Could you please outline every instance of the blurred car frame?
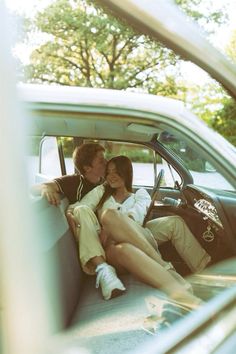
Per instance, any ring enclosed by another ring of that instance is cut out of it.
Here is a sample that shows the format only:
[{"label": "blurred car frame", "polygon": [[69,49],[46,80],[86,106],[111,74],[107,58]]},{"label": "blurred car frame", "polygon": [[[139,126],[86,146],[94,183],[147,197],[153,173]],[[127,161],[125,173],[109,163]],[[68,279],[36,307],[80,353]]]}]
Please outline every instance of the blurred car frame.
[{"label": "blurred car frame", "polygon": [[[140,310],[147,296],[154,295],[154,289],[127,278],[128,290],[127,298],[114,299],[114,307],[111,311],[112,301],[105,305],[95,296],[91,281],[84,282],[76,254],[76,248],[64,216],[64,211],[68,203],[64,198],[59,209],[49,206],[45,200],[32,198],[29,205],[20,190],[23,177],[19,178],[19,183],[13,188],[14,179],[10,178],[6,187],[12,190],[10,201],[6,202],[8,194],[2,200],[2,206],[7,208],[8,225],[13,212],[18,213],[12,232],[21,236],[26,232],[28,237],[22,237],[21,247],[29,252],[29,261],[36,250],[27,247],[39,238],[39,253],[43,255],[44,272],[52,274],[49,281],[41,281],[45,274],[40,274],[30,286],[27,281],[27,275],[37,274],[37,266],[33,265],[31,274],[27,264],[23,261],[10,280],[25,272],[25,286],[19,301],[14,301],[14,307],[30,312],[28,318],[33,319],[32,330],[37,330],[37,322],[42,323],[49,331],[41,331],[41,337],[32,334],[35,345],[23,343],[21,353],[32,353],[32,349],[53,353],[67,353],[70,349],[93,352],[97,350],[109,352],[111,344],[114,352],[126,351],[140,353],[144,353],[193,352],[199,345],[197,340],[208,348],[208,352],[233,353],[235,346],[235,312],[236,276],[235,265],[236,245],[235,222],[236,198],[236,149],[185,108],[181,102],[163,97],[108,90],[68,87],[57,87],[42,85],[18,85],[17,92],[23,110],[22,115],[27,122],[29,135],[42,138],[39,157],[39,168],[35,182],[41,182],[56,176],[57,172],[62,175],[68,173],[62,138],[71,138],[71,147],[86,141],[100,141],[105,147],[108,141],[112,153],[119,151],[142,151],[142,163],[146,163],[143,156],[149,155],[149,180],[137,178],[134,188],[144,187],[151,193],[160,168],[164,168],[165,173],[152,213],[152,218],[170,215],[179,215],[185,220],[201,244],[211,255],[216,266],[201,275],[194,275],[191,280],[195,292],[208,302],[204,307],[182,319],[148,343],[146,334],[131,325],[137,318],[131,316],[136,311],[135,300]],[[182,32],[184,17],[168,2],[156,4],[160,11],[153,11],[153,2],[129,1],[125,3],[117,1],[103,1],[109,6],[141,29],[201,66],[220,82],[235,98],[236,94],[236,73],[234,67],[191,28],[193,37],[189,38],[191,31]],[[27,326],[24,320],[21,330],[18,316],[15,317],[15,325],[8,309],[9,316],[2,316],[10,322],[4,329],[4,340],[3,353],[16,353],[21,343],[9,345],[16,337],[10,333],[12,327],[26,339]],[[166,258],[170,257],[178,270],[183,274],[190,274],[189,270],[170,245],[165,245],[161,251]],[[15,164],[10,171],[12,175],[22,172],[18,151],[12,150],[12,160]],[[17,258],[17,248],[2,241],[3,252]],[[59,167],[56,173],[48,170],[47,159],[51,152]],[[173,30],[170,25],[167,32],[166,11],[170,11],[176,24]],[[32,223],[24,228],[20,226],[26,212],[33,218]],[[15,240],[8,235],[11,229],[3,224],[3,239]],[[36,302],[37,311],[25,295],[31,292]],[[93,331],[94,325],[98,327],[106,321],[106,327],[103,332]],[[16,197],[22,202],[18,203],[9,211],[10,202]],[[124,319],[127,312],[130,317],[121,324],[116,321],[119,316]],[[9,269],[10,259],[3,260],[4,270]],[[11,308],[11,295],[4,306]],[[32,290],[38,279],[42,286]],[[12,96],[12,89],[7,87],[8,98]],[[215,337],[216,329],[220,328],[221,336]],[[14,289],[22,290],[22,284],[18,285]],[[54,337],[50,334],[54,331],[58,334]],[[44,338],[43,348],[39,342]],[[4,300],[9,292],[4,291]],[[117,338],[118,347],[113,346]],[[203,47],[207,49],[202,56]],[[26,190],[26,179],[23,190]],[[41,300],[46,296],[45,303]],[[3,63],[2,68],[8,65]]]}]

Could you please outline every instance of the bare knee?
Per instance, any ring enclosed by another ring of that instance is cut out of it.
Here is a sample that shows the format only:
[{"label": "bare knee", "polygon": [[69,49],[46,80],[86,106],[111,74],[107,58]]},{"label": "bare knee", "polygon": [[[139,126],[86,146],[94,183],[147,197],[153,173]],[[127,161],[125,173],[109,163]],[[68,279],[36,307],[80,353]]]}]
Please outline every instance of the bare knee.
[{"label": "bare knee", "polygon": [[106,226],[113,225],[115,221],[120,215],[120,213],[115,209],[108,209],[104,210],[100,217],[100,221],[104,228],[105,225]]},{"label": "bare knee", "polygon": [[132,251],[134,247],[134,246],[128,243],[123,242],[116,245],[114,245],[115,249],[114,251],[116,255],[117,258],[121,260],[122,259],[128,260],[131,255]]}]

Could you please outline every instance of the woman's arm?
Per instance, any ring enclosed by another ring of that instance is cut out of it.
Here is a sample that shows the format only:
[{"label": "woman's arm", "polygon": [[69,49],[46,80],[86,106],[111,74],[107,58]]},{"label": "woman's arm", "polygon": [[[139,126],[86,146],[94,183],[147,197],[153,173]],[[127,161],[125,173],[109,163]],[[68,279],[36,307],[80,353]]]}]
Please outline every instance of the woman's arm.
[{"label": "woman's arm", "polygon": [[133,196],[133,202],[130,206],[128,202],[126,206],[127,208],[127,215],[137,222],[142,225],[144,219],[148,208],[151,202],[151,198],[147,191],[143,188],[139,189]]}]

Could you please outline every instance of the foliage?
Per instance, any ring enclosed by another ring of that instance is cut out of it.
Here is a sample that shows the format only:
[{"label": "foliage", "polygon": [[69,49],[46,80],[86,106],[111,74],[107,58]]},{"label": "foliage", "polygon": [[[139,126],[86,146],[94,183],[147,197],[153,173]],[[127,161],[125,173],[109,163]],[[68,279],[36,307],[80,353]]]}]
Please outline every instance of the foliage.
[{"label": "foliage", "polygon": [[[25,19],[25,30],[30,41],[33,34],[39,32],[45,35],[43,44],[38,45],[31,55],[31,63],[24,68],[25,80],[31,82],[45,82],[54,84],[80,86],[103,87],[117,89],[134,89],[175,98],[184,97],[186,90],[186,86],[178,84],[176,79],[179,75],[178,58],[172,51],[153,41],[148,37],[134,31],[125,23],[119,21],[109,13],[105,13],[94,1],[84,0],[57,0],[41,12],[40,11],[32,21]],[[214,22],[219,23],[225,16],[218,11],[213,11],[208,7],[203,5],[203,9],[207,8],[207,12],[197,10],[200,5],[204,4],[204,0],[176,0],[177,4],[183,8],[188,14],[198,20],[205,19],[205,22]],[[168,74],[163,70],[172,67]]]},{"label": "foliage", "polygon": [[[98,87],[103,87],[116,89],[141,88],[148,91],[150,86],[152,91],[165,91],[165,86],[172,92],[176,92],[174,80],[163,75],[163,69],[167,66],[176,64],[177,59],[173,52],[148,38],[135,32],[124,24],[106,14],[98,7],[92,7],[82,0],[58,0],[36,16],[31,25],[31,29],[38,30],[49,35],[48,40],[34,51],[31,56],[31,64],[25,68],[26,81],[37,82],[46,82],[63,85]],[[161,85],[157,84],[160,76]]]},{"label": "foliage", "polygon": [[191,110],[202,119],[211,127],[215,117],[215,112],[222,109],[223,105],[224,99],[227,95],[223,89],[218,83],[214,81],[210,81],[205,83],[204,85],[195,85],[188,88],[188,92],[186,94],[186,100],[191,106]]},{"label": "foliage", "polygon": [[150,150],[150,152],[148,155],[146,149],[145,151],[139,150],[133,149],[135,150],[129,149],[128,150],[126,146],[123,146],[120,150],[119,154],[122,155],[129,157],[133,162],[151,163],[153,163],[154,158]]},{"label": "foliage", "polygon": [[204,1],[200,0],[175,0],[175,3],[191,18],[198,22],[199,25],[203,28],[205,32],[211,33],[214,32],[216,26],[222,25],[227,22],[228,18],[227,11],[226,12],[227,6],[227,0],[226,0],[224,5],[222,5],[222,2],[218,3],[213,0]]},{"label": "foliage", "polygon": [[63,152],[65,157],[72,157],[72,154],[74,149],[73,138],[69,137],[61,137],[60,140],[61,145],[62,143],[63,148]]},{"label": "foliage", "polygon": [[[25,19],[25,30],[29,43],[33,35],[40,33],[40,37],[44,35],[43,39],[33,51],[30,60],[30,64],[24,67],[24,76],[23,80],[36,83],[47,83],[63,85],[99,87],[117,89],[139,90],[150,93],[180,99],[189,104],[194,111],[210,125],[214,125],[217,130],[221,132],[220,124],[223,124],[225,110],[220,102],[225,102],[226,95],[214,82],[205,86],[202,91],[202,86],[187,87],[186,81],[182,80],[179,58],[170,50],[157,43],[150,38],[137,32],[98,6],[95,1],[83,0],[56,0],[32,19]],[[201,0],[175,0],[176,4],[182,8],[187,14],[193,18],[208,32],[213,32],[214,26],[224,23],[227,19],[226,12],[217,6],[217,3],[212,0],[205,1]],[[228,50],[232,58],[236,58],[235,50],[236,34]],[[231,124],[234,121],[228,121],[226,116],[227,124]],[[230,131],[226,129],[225,134]]]},{"label": "foliage", "polygon": [[224,105],[222,109],[217,112],[215,116],[215,120],[213,122],[212,126],[221,134],[235,146],[236,146],[236,103],[233,99],[227,98],[224,101]]},{"label": "foliage", "polygon": [[[214,113],[212,121],[212,127],[218,131],[221,134],[235,146],[236,146],[236,102],[228,96],[224,95],[224,97],[221,101],[222,107]],[[232,34],[231,38],[227,47],[227,53],[234,63],[236,63],[236,29]]]},{"label": "foliage", "polygon": [[187,145],[182,141],[177,139],[173,136],[172,135],[171,140],[168,136],[168,134],[166,139],[164,136],[161,139],[162,144],[163,144],[168,147],[171,151],[175,153],[178,158],[187,169],[199,172],[204,172],[205,170],[205,160],[199,157],[199,156],[191,147]]},{"label": "foliage", "polygon": [[236,62],[236,30],[234,31],[233,32],[231,38],[228,45],[227,46],[226,50],[228,55],[232,60],[235,64]]}]

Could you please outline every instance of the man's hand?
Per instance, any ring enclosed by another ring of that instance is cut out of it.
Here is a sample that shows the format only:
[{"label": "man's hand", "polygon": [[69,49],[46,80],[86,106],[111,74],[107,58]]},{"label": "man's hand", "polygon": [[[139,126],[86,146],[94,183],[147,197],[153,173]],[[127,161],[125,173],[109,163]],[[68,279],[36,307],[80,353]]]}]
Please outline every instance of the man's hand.
[{"label": "man's hand", "polygon": [[51,205],[55,205],[56,206],[60,205],[61,200],[59,191],[56,183],[54,182],[50,182],[42,185],[41,190],[41,196],[46,198]]},{"label": "man's hand", "polygon": [[101,229],[99,236],[100,240],[101,243],[103,247],[106,247],[108,240],[108,236],[106,232],[105,233],[104,229]]},{"label": "man's hand", "polygon": [[76,231],[77,225],[75,218],[72,211],[68,209],[66,212],[66,217],[70,228],[74,235],[76,235]]}]

